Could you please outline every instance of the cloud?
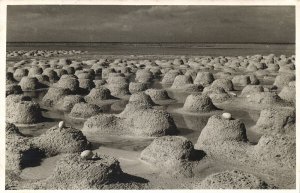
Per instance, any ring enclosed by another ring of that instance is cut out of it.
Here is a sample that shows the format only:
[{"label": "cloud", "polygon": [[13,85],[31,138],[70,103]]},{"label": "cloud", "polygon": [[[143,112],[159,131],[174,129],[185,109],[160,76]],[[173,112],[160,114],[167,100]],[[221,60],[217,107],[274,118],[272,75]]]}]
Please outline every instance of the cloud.
[{"label": "cloud", "polygon": [[247,6],[243,7],[235,6],[230,7],[218,6],[9,6],[8,11],[8,41],[127,41],[139,41],[143,42],[147,41],[166,42],[178,41],[185,42],[259,42],[263,41],[270,42],[293,42],[295,34],[295,11],[294,7],[251,7]]}]

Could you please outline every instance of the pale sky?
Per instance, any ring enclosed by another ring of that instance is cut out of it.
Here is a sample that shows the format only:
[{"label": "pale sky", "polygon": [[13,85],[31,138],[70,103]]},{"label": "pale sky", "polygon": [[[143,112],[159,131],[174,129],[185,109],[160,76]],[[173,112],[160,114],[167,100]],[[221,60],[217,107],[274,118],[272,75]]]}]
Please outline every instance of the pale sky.
[{"label": "pale sky", "polygon": [[273,6],[269,7],[265,6],[116,6],[98,5],[72,6],[68,5],[60,6],[47,5],[43,6],[18,6],[8,6],[7,11],[7,42],[73,42],[206,42],[229,43],[247,43],[256,42],[279,43],[295,43],[295,7],[291,6]]}]

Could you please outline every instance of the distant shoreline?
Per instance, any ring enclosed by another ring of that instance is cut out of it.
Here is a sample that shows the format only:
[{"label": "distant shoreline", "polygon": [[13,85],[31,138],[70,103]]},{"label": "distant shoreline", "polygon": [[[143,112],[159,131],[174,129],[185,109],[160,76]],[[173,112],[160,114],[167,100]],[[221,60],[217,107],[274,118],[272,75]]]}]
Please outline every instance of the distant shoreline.
[{"label": "distant shoreline", "polygon": [[270,45],[281,45],[279,44],[286,45],[293,45],[296,43],[278,43],[260,42],[249,42],[241,43],[243,42],[236,43],[232,43],[206,42],[6,42],[6,44],[128,44],[132,45],[137,44],[155,44],[153,45],[162,44],[203,44],[214,45],[218,44],[227,45],[249,44],[253,44]]},{"label": "distant shoreline", "polygon": [[128,55],[165,55],[229,55],[227,56],[236,55],[244,55],[265,54],[267,55],[272,53],[277,54],[286,54],[288,55],[295,54],[296,44],[290,44],[250,43],[244,44],[240,43],[177,43],[173,42],[169,43],[140,43],[142,42],[137,43],[105,42],[7,42],[6,47],[7,51],[24,50],[77,50],[87,51],[91,54],[111,55],[109,54],[117,55],[121,54]]}]

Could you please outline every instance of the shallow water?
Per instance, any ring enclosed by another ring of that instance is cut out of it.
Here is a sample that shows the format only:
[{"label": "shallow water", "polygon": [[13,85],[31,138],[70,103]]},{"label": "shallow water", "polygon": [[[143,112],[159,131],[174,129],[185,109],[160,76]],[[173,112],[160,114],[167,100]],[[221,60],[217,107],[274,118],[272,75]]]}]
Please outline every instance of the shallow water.
[{"label": "shallow water", "polygon": [[[175,103],[164,105],[164,109],[170,112],[180,133],[178,134],[186,137],[195,144],[202,130],[205,126],[208,120],[211,115],[198,115],[180,114],[173,111],[180,108],[181,108],[186,98],[191,93],[182,92],[170,89],[167,89],[168,95],[178,101]],[[94,133],[90,135],[86,134],[88,139],[93,143],[95,147],[101,146],[132,151],[141,151],[150,144],[153,139],[136,137],[128,137],[112,136]],[[56,111],[43,109],[42,116],[49,118],[50,121],[35,126],[25,127],[21,127],[21,132],[29,136],[38,136],[54,125],[58,124],[59,121],[64,120],[66,124],[80,130],[83,126],[85,120],[75,119],[69,117],[67,112]],[[256,120],[251,117],[259,117],[260,111],[250,111],[253,116],[249,116],[249,110],[234,109],[236,108],[230,106],[222,108],[222,112],[230,112],[236,119],[240,119],[245,125],[247,129],[247,134],[250,142],[255,143],[260,139],[260,135],[250,130],[249,128],[256,124]],[[109,105],[110,108],[106,108],[105,113],[120,113],[124,108],[128,101],[126,100],[120,100],[111,105],[115,105],[119,104],[116,111]],[[33,97],[38,102],[40,102],[46,91],[40,91],[36,92],[32,91],[33,92],[26,92],[23,94]],[[157,79],[151,88],[161,88],[162,86]],[[239,94],[242,87],[236,87],[236,93]],[[164,85],[164,88],[169,87],[169,86]]]},{"label": "shallow water", "polygon": [[[202,130],[205,126],[210,116],[211,115],[198,115],[180,114],[173,111],[180,108],[181,108],[186,98],[190,93],[178,90],[170,89],[171,85],[162,85],[160,81],[162,77],[157,78],[152,81],[150,88],[165,88],[171,98],[176,99],[176,103],[174,103],[163,105],[165,109],[171,113],[180,133],[179,135],[185,136],[195,144]],[[108,136],[101,134],[98,135],[94,134],[87,138],[97,146],[101,145],[103,146],[126,150],[137,151],[143,150],[153,139],[145,139],[137,137],[132,137]],[[41,134],[51,127],[58,123],[59,121],[64,120],[68,126],[69,125],[80,130],[83,126],[85,120],[74,119],[69,117],[67,112],[49,110],[43,109],[42,116],[49,118],[51,121],[29,127],[22,127],[21,132],[30,136],[36,136]],[[228,112],[232,114],[234,118],[239,119],[245,124],[247,130],[247,134],[250,142],[255,143],[260,139],[260,135],[248,129],[254,125],[259,117],[260,111],[239,108],[237,109],[230,105],[231,106],[222,106],[222,112]],[[123,110],[128,102],[128,100],[120,100],[106,106],[104,113],[109,113],[118,114]],[[48,90],[41,90],[39,91],[32,91],[24,92],[24,95],[31,96],[35,101],[40,102]],[[260,77],[259,79],[263,84],[265,86],[270,86],[273,82],[275,77],[273,77],[273,81],[264,81]],[[239,95],[244,87],[240,86],[234,86],[235,90],[233,92]],[[249,115],[250,112],[252,116]]]},{"label": "shallow water", "polygon": [[40,165],[35,167],[30,167],[23,169],[21,174],[20,175],[21,178],[31,180],[37,179],[35,180],[44,179],[50,176],[53,171],[53,169],[55,166],[57,162],[61,157],[61,155],[57,155],[57,156],[50,157],[42,160]]}]

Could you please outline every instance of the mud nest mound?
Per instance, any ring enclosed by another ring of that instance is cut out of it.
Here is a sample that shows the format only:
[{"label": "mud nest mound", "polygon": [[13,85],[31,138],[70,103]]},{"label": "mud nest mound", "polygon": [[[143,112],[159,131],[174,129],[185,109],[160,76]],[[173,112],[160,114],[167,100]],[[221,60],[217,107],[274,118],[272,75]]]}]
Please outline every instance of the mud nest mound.
[{"label": "mud nest mound", "polygon": [[51,176],[46,179],[40,186],[43,187],[47,187],[47,189],[106,189],[107,186],[112,186],[121,182],[124,174],[120,167],[119,161],[114,158],[108,156],[102,155],[98,159],[94,159],[88,160],[82,158],[77,154],[66,154],[59,160]]},{"label": "mud nest mound", "polygon": [[231,98],[231,95],[228,93],[222,88],[217,88],[205,87],[202,94],[205,95],[207,95],[210,99],[211,97],[212,102],[215,103],[221,103]]},{"label": "mud nest mound", "polygon": [[214,115],[209,118],[207,123],[205,127],[203,128],[195,146],[196,149],[200,149],[209,155],[213,157],[230,159],[234,160],[240,158],[245,158],[245,154],[247,146],[245,142],[248,142],[245,125],[239,120],[236,120],[232,118],[226,118],[221,115]]},{"label": "mud nest mound", "polygon": [[174,121],[171,115],[165,111],[153,109],[149,107],[138,105],[134,103],[129,103],[121,114],[117,115],[108,115],[102,114],[94,116],[90,118],[84,123],[83,130],[85,132],[97,132],[109,134],[114,135],[128,135],[132,136],[153,137],[157,137],[167,135],[172,135],[178,133],[178,131]]},{"label": "mud nest mound", "polygon": [[268,105],[278,105],[282,103],[283,101],[276,93],[272,92],[255,92],[257,93],[253,93],[249,95],[248,96],[247,101],[252,103]]},{"label": "mud nest mound", "polygon": [[6,123],[6,135],[5,133],[6,139],[5,141],[6,145],[6,160],[5,169],[8,171],[12,171],[15,173],[19,173],[23,168],[28,166],[30,163],[35,161],[43,157],[44,155],[43,151],[38,148],[33,146],[30,142],[29,138],[25,137],[14,124],[8,123]]},{"label": "mud nest mound", "polygon": [[279,71],[279,72],[288,73],[295,73],[295,65],[293,64],[287,64],[283,66],[281,64]]},{"label": "mud nest mound", "polygon": [[19,84],[21,87],[23,91],[32,90],[40,89],[41,88],[46,87],[40,83],[36,77],[23,77],[20,82]]},{"label": "mud nest mound", "polygon": [[122,97],[126,96],[130,94],[129,89],[129,84],[124,82],[120,83],[109,84],[106,86],[110,91],[112,96],[118,97]]},{"label": "mud nest mound", "polygon": [[290,102],[295,104],[296,102],[296,92],[295,85],[290,85],[292,86],[288,85],[290,86],[284,86],[281,91],[278,95],[279,97],[285,101]]},{"label": "mud nest mound", "polygon": [[79,80],[80,79],[88,79],[93,80],[95,77],[95,72],[93,71],[85,71],[78,73],[76,73],[77,71],[75,73]]},{"label": "mud nest mound", "polygon": [[192,142],[184,137],[178,136],[165,136],[154,139],[152,143],[148,146],[141,152],[140,159],[157,167],[158,168],[162,169],[162,172],[173,176],[180,176],[191,177],[193,176],[192,167],[192,161],[196,160],[199,156],[194,149]]},{"label": "mud nest mound", "polygon": [[272,171],[276,168],[277,170],[288,171],[292,171],[295,167],[295,145],[296,141],[294,136],[283,134],[278,134],[269,133],[262,136],[257,145],[251,145],[248,141],[244,124],[237,120],[230,118],[224,118],[224,116],[214,115],[208,120],[207,124],[202,131],[195,146],[195,149],[201,149],[209,156],[217,159],[226,160],[242,166],[250,167],[257,164],[257,170]]},{"label": "mud nest mound", "polygon": [[279,169],[294,171],[296,166],[296,140],[295,136],[286,135],[280,134],[266,134],[261,137],[257,145],[255,145],[252,152],[252,156],[257,159],[257,162],[264,167],[266,167],[272,169],[276,168]]},{"label": "mud nest mound", "polygon": [[288,134],[294,136],[296,131],[295,120],[296,120],[295,113],[295,109],[287,109],[281,108],[279,109],[269,108],[261,111],[260,116],[256,123],[256,124],[252,129],[259,133],[265,134],[268,133],[275,133]]},{"label": "mud nest mound", "polygon": [[284,86],[288,86],[289,82],[294,81],[295,81],[295,75],[293,74],[287,73],[284,73],[277,75],[274,82],[274,85],[280,88],[282,88]]},{"label": "mud nest mound", "polygon": [[268,65],[268,69],[267,67],[268,71],[274,72],[278,72],[278,71],[280,68],[281,67],[277,64],[269,63]]},{"label": "mud nest mound", "polygon": [[212,88],[222,88],[226,91],[232,91],[234,90],[233,85],[231,80],[227,79],[216,79],[216,81],[215,79],[211,85]]},{"label": "mud nest mound", "polygon": [[73,107],[69,115],[72,117],[77,118],[81,118],[85,119],[98,114],[103,112],[102,108],[94,104],[90,104],[82,102],[78,103],[76,103]]},{"label": "mud nest mound", "polygon": [[41,83],[43,87],[46,87],[50,85],[50,81],[48,76],[44,75],[35,75],[34,77]]},{"label": "mud nest mound", "polygon": [[[171,115],[167,112],[163,110],[159,110],[148,108],[146,109],[142,107],[138,107],[129,112],[129,110],[125,118],[125,121],[131,129],[131,131],[134,135],[147,137],[150,136],[155,137],[167,135],[172,135],[178,133],[178,131],[174,121]],[[128,104],[129,106],[132,104]],[[121,117],[124,115],[120,115]]]},{"label": "mud nest mound", "polygon": [[241,96],[247,97],[246,96],[251,94],[254,93],[260,92],[264,92],[264,88],[260,85],[248,85],[244,87],[241,93]]},{"label": "mud nest mound", "polygon": [[108,78],[111,73],[116,73],[115,69],[111,68],[103,68],[102,71],[102,75],[101,73],[102,78]]},{"label": "mud nest mound", "polygon": [[258,69],[254,63],[250,63],[247,67],[246,70],[250,72],[256,72]]},{"label": "mud nest mound", "polygon": [[[100,114],[89,118],[84,124],[82,131],[85,133],[86,132],[93,132],[116,135],[129,134],[130,132],[129,128],[126,127],[126,125],[124,125],[124,119],[116,116],[117,115],[104,114]],[[128,129],[129,131],[126,130]]]},{"label": "mud nest mound", "polygon": [[113,96],[114,95],[118,96],[118,95],[122,96],[130,94],[129,89],[129,84],[127,83],[122,83],[118,84],[108,84],[107,87],[111,92]]},{"label": "mud nest mound", "polygon": [[95,82],[94,84],[93,80],[89,79],[78,79],[79,85],[79,87],[85,90],[85,91],[89,91],[93,89],[95,86]]},{"label": "mud nest mound", "polygon": [[204,86],[204,87],[208,86],[215,80],[213,74],[209,72],[198,72],[196,77],[194,81],[194,84],[200,84]]},{"label": "mud nest mound", "polygon": [[251,81],[249,76],[245,75],[236,75],[238,76],[234,76],[232,80],[232,83],[235,85],[241,86],[245,86],[251,84]]},{"label": "mud nest mound", "polygon": [[204,113],[214,111],[218,109],[213,103],[211,99],[208,96],[200,94],[192,94],[187,97],[183,107],[182,110],[187,112],[200,113]]},{"label": "mud nest mound", "polygon": [[182,73],[178,70],[171,70],[167,72],[164,76],[161,82],[163,84],[173,84],[174,81],[177,75],[181,75]]},{"label": "mud nest mound", "polygon": [[[184,73],[185,76],[191,76],[194,80],[196,78],[197,74],[197,72],[195,70],[191,69],[187,69]],[[198,84],[200,84],[199,82]]]},{"label": "mud nest mound", "polygon": [[148,87],[146,83],[138,82],[130,82],[129,86],[129,90],[131,94],[137,93],[138,92],[145,91]]},{"label": "mud nest mound", "polygon": [[12,84],[8,85],[6,85],[6,96],[14,94],[17,95],[22,94],[23,92],[20,85]]},{"label": "mud nest mound", "polygon": [[149,95],[148,95],[143,92],[137,92],[139,93],[135,93],[130,96],[129,101],[130,104],[134,104],[147,107],[151,107],[155,105],[155,104]]},{"label": "mud nest mound", "polygon": [[10,95],[6,97],[6,121],[11,123],[24,124],[32,124],[40,122],[43,120],[40,107],[39,104],[31,100],[31,99],[32,98],[21,95]]},{"label": "mud nest mound", "polygon": [[62,77],[60,76],[64,75],[69,73],[64,69],[55,69],[53,70],[57,73],[58,77]]},{"label": "mud nest mound", "polygon": [[90,148],[90,143],[82,133],[81,131],[71,127],[69,127],[63,126],[65,127],[54,126],[41,135],[33,138],[33,144],[41,149],[45,152],[47,156],[53,156],[62,153],[73,153],[80,152],[82,151]]},{"label": "mud nest mound", "polygon": [[104,87],[105,86],[100,86],[102,87],[94,88],[92,89],[88,95],[84,97],[87,102],[90,103],[96,104],[104,100],[114,99],[114,98],[111,94],[110,90]]},{"label": "mud nest mound", "polygon": [[216,78],[223,79],[230,79],[231,81],[232,77],[231,73],[227,72],[221,72],[223,71],[219,72],[218,72],[214,74],[215,80]]},{"label": "mud nest mound", "polygon": [[200,147],[205,144],[218,143],[222,143],[225,141],[240,141],[244,142],[248,141],[246,133],[245,125],[239,120],[225,118],[221,115],[214,115],[209,118],[209,119],[205,127],[202,131],[200,136],[197,142],[197,146]]},{"label": "mud nest mound", "polygon": [[65,65],[62,69],[66,70],[67,74],[75,74],[75,70],[74,67],[66,66]]},{"label": "mud nest mound", "polygon": [[107,79],[107,83],[110,84],[121,84],[128,83],[128,79],[122,74],[116,73],[110,73]]},{"label": "mud nest mound", "polygon": [[41,75],[43,73],[43,69],[39,67],[33,67],[29,69],[28,76],[32,76]]},{"label": "mud nest mound", "polygon": [[95,88],[97,88],[101,87],[107,83],[106,80],[93,80],[94,84],[95,84]]},{"label": "mud nest mound", "polygon": [[145,94],[149,95],[153,101],[157,101],[170,100],[174,100],[170,98],[166,90],[162,89],[147,89],[145,92]]},{"label": "mud nest mound", "polygon": [[79,90],[79,83],[78,79],[77,79],[74,77],[70,75],[63,75],[55,85],[55,87],[64,88],[64,89],[68,89],[72,92],[75,92]]},{"label": "mud nest mound", "polygon": [[68,112],[72,110],[73,106],[78,103],[85,102],[84,98],[80,95],[68,95],[70,96],[65,96],[63,100],[63,105],[61,109],[61,110],[65,111],[69,111]]},{"label": "mud nest mound", "polygon": [[143,83],[148,83],[152,81],[154,77],[152,73],[152,71],[151,73],[148,69],[144,69],[142,70],[138,70],[136,73],[135,81]]},{"label": "mud nest mound", "polygon": [[174,80],[172,85],[171,88],[176,89],[180,89],[185,86],[192,84],[193,84],[193,80],[191,76],[181,75],[177,75]]},{"label": "mud nest mound", "polygon": [[230,171],[226,171],[212,174],[207,177],[197,186],[194,188],[205,189],[267,189],[269,188],[268,184],[252,174],[237,170],[234,170]]},{"label": "mud nest mound", "polygon": [[51,83],[52,82],[57,82],[55,81],[59,80],[59,78],[57,74],[54,70],[55,69],[49,68],[48,68],[43,71],[43,75],[49,76],[48,77]]},{"label": "mud nest mound", "polygon": [[152,143],[148,146],[141,152],[140,159],[152,164],[159,166],[168,167],[174,162],[190,161],[194,159],[195,153],[195,151],[192,142],[185,138],[186,137],[178,136],[162,136],[164,137],[159,137],[154,139]]},{"label": "mud nest mound", "polygon": [[42,104],[47,107],[51,107],[60,106],[63,104],[63,100],[65,96],[71,95],[73,93],[68,89],[62,88],[50,87],[46,94],[43,98],[42,100]]},{"label": "mud nest mound", "polygon": [[24,77],[28,75],[28,69],[20,68],[16,69],[16,70],[13,75],[16,80],[19,81]]}]

